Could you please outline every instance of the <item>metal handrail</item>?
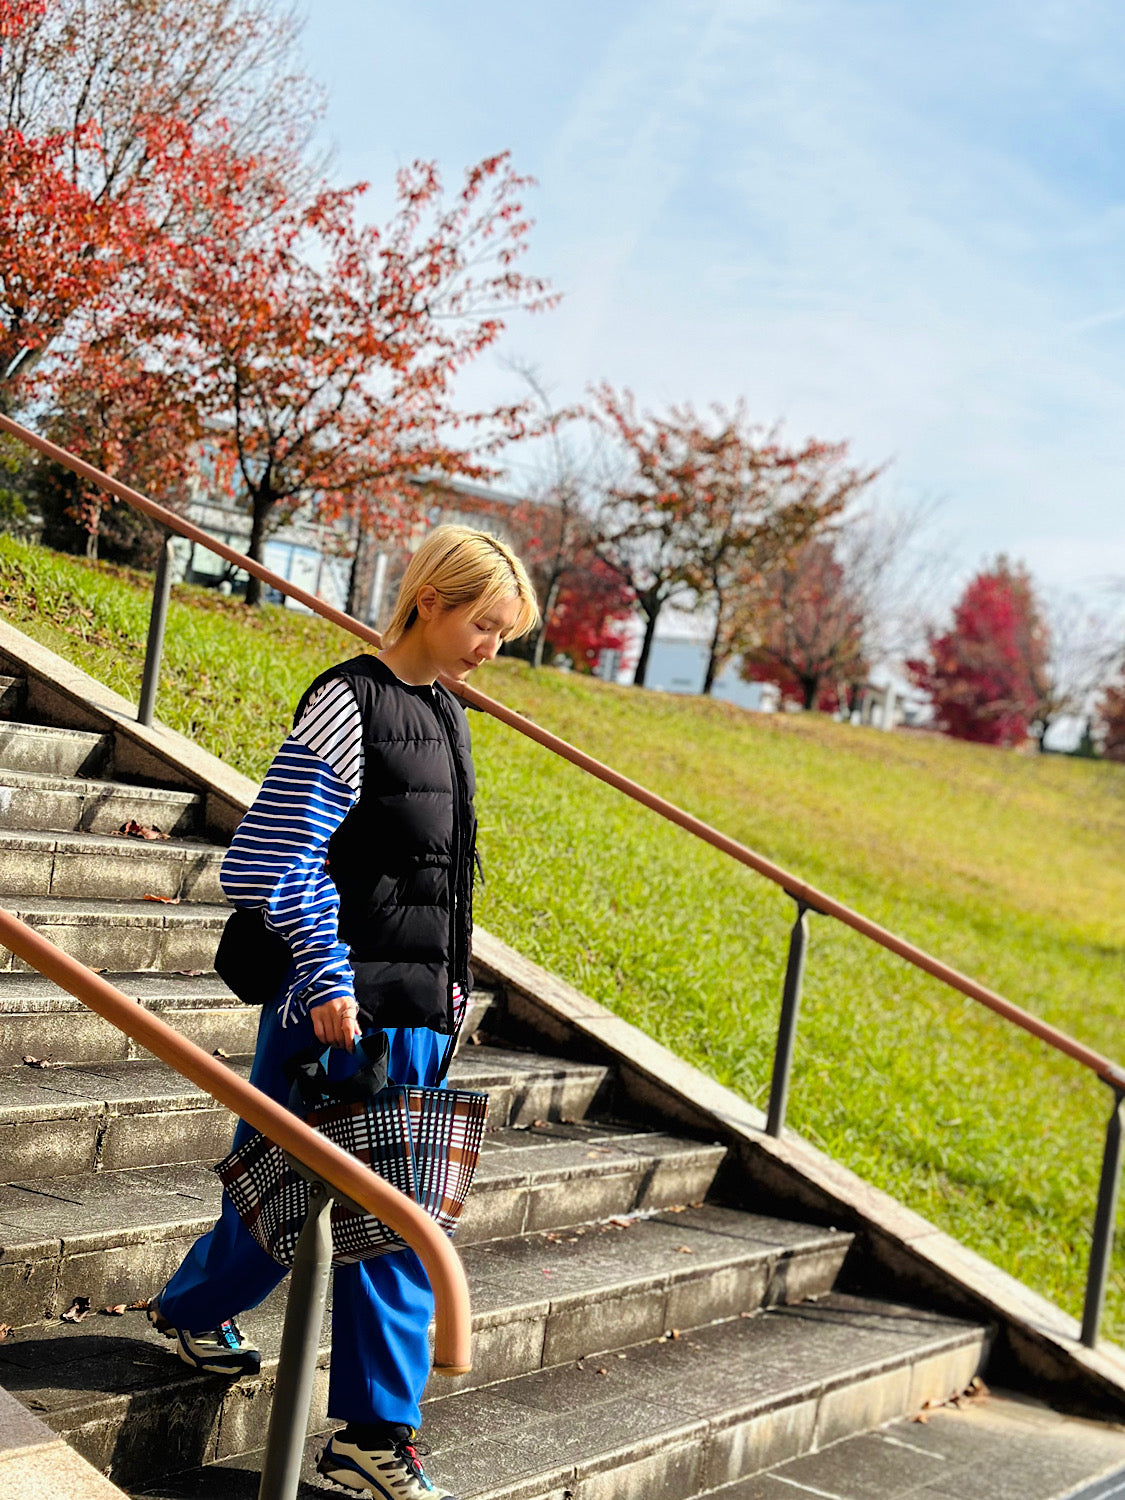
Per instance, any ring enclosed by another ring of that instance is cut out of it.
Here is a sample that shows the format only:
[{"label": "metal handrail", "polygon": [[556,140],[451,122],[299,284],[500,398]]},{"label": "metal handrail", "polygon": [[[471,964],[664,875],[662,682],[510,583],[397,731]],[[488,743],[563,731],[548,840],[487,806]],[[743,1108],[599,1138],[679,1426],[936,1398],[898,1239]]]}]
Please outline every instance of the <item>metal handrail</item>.
[{"label": "metal handrail", "polygon": [[246,1121],[341,1193],[391,1227],[420,1256],[436,1297],[434,1367],[438,1374],[457,1376],[470,1370],[471,1315],[468,1288],[463,1266],[448,1237],[419,1206],[357,1160],[167,1024],[4,909],[0,908],[0,943]]},{"label": "metal handrail", "polygon": [[[782,1135],[807,940],[806,915],[811,912],[833,918],[1092,1071],[1114,1093],[1114,1105],[1107,1127],[1081,1338],[1091,1348],[1096,1341],[1112,1248],[1117,1194],[1123,1150],[1121,1110],[1125,1097],[1125,1068],[827,894],[681,808],[470,685],[449,679],[447,683],[465,702],[499,720],[778,885],[797,903],[798,913],[791,938],[767,1122],[768,1134]],[[0,431],[5,431],[179,535],[202,546],[367,643],[381,647],[382,634],[208,534],[199,527],[0,412]],[[159,570],[142,699],[151,713],[162,630],[155,627],[156,613],[168,593],[168,548],[164,549]]]}]

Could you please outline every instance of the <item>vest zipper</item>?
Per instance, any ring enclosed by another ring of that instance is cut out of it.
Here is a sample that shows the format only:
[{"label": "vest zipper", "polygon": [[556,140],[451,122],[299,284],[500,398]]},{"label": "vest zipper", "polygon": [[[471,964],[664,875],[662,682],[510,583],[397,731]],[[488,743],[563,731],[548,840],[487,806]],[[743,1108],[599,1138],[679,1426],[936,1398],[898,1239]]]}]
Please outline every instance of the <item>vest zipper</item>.
[{"label": "vest zipper", "polygon": [[463,967],[467,966],[467,955],[462,955],[461,927],[464,898],[460,888],[463,844],[466,823],[467,800],[456,743],[456,728],[450,721],[450,711],[437,687],[432,687],[432,692],[437,714],[443,730],[446,748],[450,763],[453,794],[453,827],[452,832],[453,854],[450,885],[451,898],[450,917],[450,969],[446,999],[449,1034],[452,1039],[455,1029],[455,1017],[453,1001],[453,986],[461,977]]}]

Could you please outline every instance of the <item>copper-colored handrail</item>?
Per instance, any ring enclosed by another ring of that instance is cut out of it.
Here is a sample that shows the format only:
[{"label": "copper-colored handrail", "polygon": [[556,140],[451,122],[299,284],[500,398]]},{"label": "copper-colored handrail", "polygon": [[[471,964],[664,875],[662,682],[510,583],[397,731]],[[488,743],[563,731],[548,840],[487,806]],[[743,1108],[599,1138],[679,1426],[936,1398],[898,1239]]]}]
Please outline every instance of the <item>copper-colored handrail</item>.
[{"label": "copper-colored handrail", "polygon": [[[471,686],[450,680],[448,685],[466,701],[591,774],[780,886],[793,898],[820,913],[832,917],[1081,1064],[1112,1087],[1125,1089],[1125,1069],[985,986],[805,882],[749,848]],[[221,542],[173,512],[1,413],[0,428],[184,537],[198,543],[369,644],[381,645],[381,634]]]},{"label": "copper-colored handrail", "polygon": [[468,1287],[463,1266],[449,1239],[418,1205],[272,1099],[4,909],[0,908],[0,943],[138,1042],[141,1046],[214,1097],[341,1192],[388,1225],[415,1250],[423,1264],[435,1295],[435,1373],[456,1377],[471,1368],[471,1319]]}]

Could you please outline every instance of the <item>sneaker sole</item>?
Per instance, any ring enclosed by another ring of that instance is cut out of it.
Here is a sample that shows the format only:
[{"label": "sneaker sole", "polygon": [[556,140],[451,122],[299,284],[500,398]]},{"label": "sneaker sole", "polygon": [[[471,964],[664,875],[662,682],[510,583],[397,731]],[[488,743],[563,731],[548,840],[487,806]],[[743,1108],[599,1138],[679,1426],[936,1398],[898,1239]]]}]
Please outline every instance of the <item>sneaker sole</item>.
[{"label": "sneaker sole", "polygon": [[337,1467],[339,1459],[326,1463],[318,1459],[317,1470],[321,1476],[342,1487],[358,1493],[365,1493],[377,1500],[392,1500],[388,1492],[367,1476],[356,1469]]}]

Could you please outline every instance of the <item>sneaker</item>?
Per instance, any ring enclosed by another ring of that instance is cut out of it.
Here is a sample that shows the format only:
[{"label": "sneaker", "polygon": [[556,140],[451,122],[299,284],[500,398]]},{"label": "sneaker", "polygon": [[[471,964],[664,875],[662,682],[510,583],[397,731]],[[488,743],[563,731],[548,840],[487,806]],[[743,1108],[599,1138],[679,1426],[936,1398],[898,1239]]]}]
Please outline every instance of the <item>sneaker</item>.
[{"label": "sneaker", "polygon": [[441,1486],[435,1486],[426,1476],[419,1457],[415,1430],[405,1425],[386,1425],[351,1424],[333,1435],[316,1462],[320,1474],[340,1485],[382,1500],[458,1500]]},{"label": "sneaker", "polygon": [[232,1318],[211,1331],[195,1332],[174,1327],[161,1313],[158,1298],[152,1298],[148,1305],[147,1315],[151,1324],[167,1338],[176,1339],[178,1357],[194,1369],[238,1378],[258,1374],[261,1364],[260,1351],[248,1343]]}]

